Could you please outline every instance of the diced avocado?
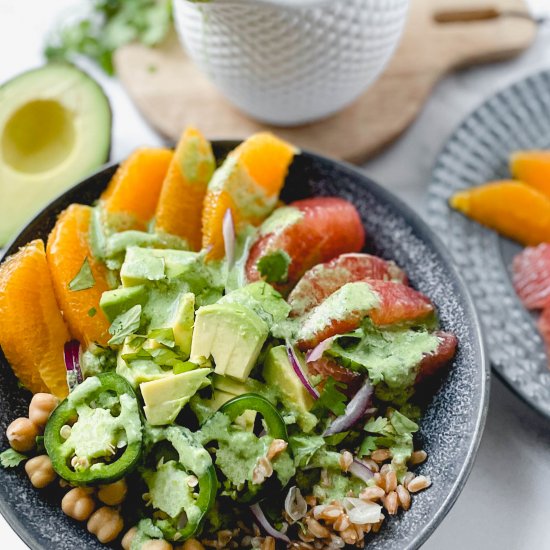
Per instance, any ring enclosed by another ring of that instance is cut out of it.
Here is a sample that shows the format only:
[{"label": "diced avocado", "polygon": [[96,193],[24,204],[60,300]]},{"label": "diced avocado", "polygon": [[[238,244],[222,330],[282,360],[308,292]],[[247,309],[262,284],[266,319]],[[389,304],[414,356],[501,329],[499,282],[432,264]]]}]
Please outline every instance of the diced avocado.
[{"label": "diced avocado", "polygon": [[117,360],[116,373],[126,378],[131,385],[136,388],[142,383],[157,380],[171,375],[171,371],[163,369],[153,361],[148,359],[138,359],[128,362],[123,359],[122,356],[124,352],[124,345],[118,355]]},{"label": "diced avocado", "polygon": [[200,363],[204,358],[213,357],[215,365],[215,373],[230,376],[243,382],[248,377],[258,357],[269,332],[268,325],[252,310],[240,304],[223,304],[217,303],[199,308],[196,314],[191,351],[191,361]]},{"label": "diced avocado", "polygon": [[284,299],[280,293],[269,284],[263,281],[258,281],[235,290],[224,296],[218,303],[236,303],[244,305],[255,312],[259,316],[269,325],[279,322],[287,318],[291,308],[289,304]]},{"label": "diced avocado", "polygon": [[49,64],[17,76],[0,87],[0,215],[0,246],[6,243],[18,228],[44,205],[63,191],[90,174],[107,161],[109,156],[112,118],[108,100],[100,86],[84,72],[69,64]]},{"label": "diced avocado", "polygon": [[285,346],[278,346],[270,349],[266,357],[263,370],[263,376],[268,385],[277,388],[279,395],[284,406],[296,414],[297,423],[304,432],[310,432],[318,422],[316,416],[309,412],[314,403],[313,399],[304,386],[295,372],[288,358],[287,351]]},{"label": "diced avocado", "polygon": [[134,246],[128,248],[124,262],[121,268],[120,275],[123,285],[127,287],[139,285],[154,281],[165,280],[165,267],[164,260],[152,254],[150,249],[144,249]]},{"label": "diced avocado", "polygon": [[173,422],[183,407],[198,390],[210,384],[208,377],[211,371],[207,368],[202,368],[175,375],[171,375],[161,379],[154,381],[143,383],[140,386],[142,396],[145,403],[144,411],[149,423],[153,425],[158,425],[169,424]]},{"label": "diced avocado", "polygon": [[234,396],[242,395],[243,393],[252,392],[254,391],[253,384],[249,384],[249,379],[243,383],[223,375],[215,374],[212,377],[212,384],[215,389],[218,389]]},{"label": "diced avocado", "polygon": [[104,292],[101,297],[100,302],[100,306],[108,319],[111,322],[118,316],[128,310],[132,307],[139,304],[144,305],[147,300],[147,288],[143,285],[129,287],[124,287]]},{"label": "diced avocado", "polygon": [[181,295],[176,307],[168,321],[168,325],[173,331],[175,343],[179,347],[182,354],[186,357],[190,356],[195,312],[194,308],[195,302],[195,297],[193,293],[186,293]]}]

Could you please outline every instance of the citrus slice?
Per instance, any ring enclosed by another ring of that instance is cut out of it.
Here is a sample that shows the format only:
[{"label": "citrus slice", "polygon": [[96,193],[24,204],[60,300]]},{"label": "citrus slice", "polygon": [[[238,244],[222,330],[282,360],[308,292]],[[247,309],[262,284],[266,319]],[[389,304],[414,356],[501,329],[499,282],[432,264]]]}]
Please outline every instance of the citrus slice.
[{"label": "citrus slice", "polygon": [[450,205],[470,218],[500,233],[525,245],[536,245],[543,242],[550,242],[550,199],[537,190],[520,182],[505,180],[488,183],[484,185],[460,191],[450,199]]},{"label": "citrus slice", "polygon": [[260,224],[276,205],[279,193],[284,183],[291,162],[297,151],[293,146],[269,133],[259,133],[250,137],[235,149],[226,159],[223,164],[214,174],[208,186],[204,202],[202,219],[203,247],[209,250],[209,259],[218,259],[224,256],[224,248],[222,227],[225,213],[230,207],[237,232],[247,223],[254,225]]},{"label": "citrus slice", "polygon": [[164,179],[173,156],[173,151],[161,148],[140,148],[133,152],[119,167],[101,197],[106,213],[117,214],[116,221],[117,229],[145,229],[147,223],[154,215]]},{"label": "citrus slice", "polygon": [[407,284],[406,274],[393,262],[369,254],[359,253],[342,254],[328,262],[316,265],[304,274],[288,297],[288,303],[292,306],[291,316],[299,316],[304,314],[320,303],[331,294],[347,283],[368,279],[391,280]]},{"label": "citrus slice", "polygon": [[529,247],[525,249],[514,258],[513,263],[513,282],[516,292],[527,309],[541,309],[550,306],[550,244],[543,243],[535,247]]},{"label": "citrus slice", "polygon": [[510,170],[514,178],[523,182],[535,188],[544,194],[545,196],[550,197],[550,151],[538,150],[530,151],[517,151],[512,154],[510,158]]},{"label": "citrus slice", "polygon": [[36,240],[31,242],[5,261],[0,267],[0,313],[3,325],[0,334],[0,344],[7,359],[19,381],[33,393],[49,391],[59,397],[65,397],[68,392],[63,355],[63,348],[70,336],[57,304],[46,258],[43,240]]},{"label": "citrus slice", "polygon": [[194,128],[187,128],[183,134],[178,144],[163,183],[155,215],[156,228],[163,232],[178,236],[187,241],[191,250],[200,250],[202,238],[201,222],[202,208],[207,187],[215,168],[215,160],[210,143]]},{"label": "citrus slice", "polygon": [[440,369],[448,365],[455,355],[458,342],[457,338],[452,334],[441,331],[437,331],[433,334],[438,338],[438,346],[432,353],[425,355],[420,363],[418,372],[415,383],[418,383],[438,373]]},{"label": "citrus slice", "polygon": [[73,336],[87,345],[94,342],[105,346],[109,338],[108,329],[110,324],[99,306],[99,302],[103,292],[110,289],[108,282],[108,271],[104,264],[94,259],[89,240],[90,223],[92,211],[91,207],[72,203],[59,217],[55,226],[49,236],[47,244],[47,258],[51,273],[55,293],[61,310]]},{"label": "citrus slice", "polygon": [[251,248],[246,265],[246,273],[249,281],[255,281],[263,278],[259,266],[262,259],[269,255],[285,252],[290,260],[286,280],[279,284],[274,285],[281,293],[287,293],[293,287],[306,271],[318,263],[325,262],[341,254],[360,251],[364,244],[365,234],[361,220],[354,205],[343,199],[335,197],[318,197],[293,202],[287,206],[279,208],[262,224],[259,237]]}]

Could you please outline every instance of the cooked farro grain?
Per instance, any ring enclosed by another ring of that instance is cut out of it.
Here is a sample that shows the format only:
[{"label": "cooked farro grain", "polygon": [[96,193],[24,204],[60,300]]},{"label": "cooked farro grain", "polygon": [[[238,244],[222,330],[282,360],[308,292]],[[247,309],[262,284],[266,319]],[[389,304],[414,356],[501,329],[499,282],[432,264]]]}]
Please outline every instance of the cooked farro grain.
[{"label": "cooked farro grain", "polygon": [[385,461],[391,458],[391,453],[389,449],[378,449],[374,451],[373,451],[371,455],[372,460],[373,460],[378,463],[384,462]]},{"label": "cooked farro grain", "polygon": [[346,473],[353,462],[353,455],[348,451],[343,451],[341,454],[339,461],[340,468]]},{"label": "cooked farro grain", "polygon": [[381,487],[375,486],[365,488],[360,494],[359,497],[364,500],[369,501],[375,501],[381,499],[385,495],[385,491]]},{"label": "cooked farro grain", "polygon": [[420,464],[424,462],[427,458],[427,453],[423,450],[419,450],[413,452],[410,459],[409,460],[409,464],[412,466]]},{"label": "cooked farro grain", "polygon": [[410,493],[414,493],[418,492],[427,488],[431,485],[431,481],[428,476],[421,475],[416,477],[411,481],[409,483],[407,488]]},{"label": "cooked farro grain", "polygon": [[383,500],[384,506],[390,515],[395,515],[398,510],[398,497],[396,491],[392,491],[387,494]]},{"label": "cooked farro grain", "polygon": [[398,485],[396,491],[399,501],[401,506],[405,511],[409,509],[411,504],[411,497],[409,491],[402,485]]},{"label": "cooked farro grain", "polygon": [[391,492],[396,490],[397,484],[397,476],[395,471],[391,469],[390,470],[386,472],[384,476],[385,478],[385,489],[387,493]]}]

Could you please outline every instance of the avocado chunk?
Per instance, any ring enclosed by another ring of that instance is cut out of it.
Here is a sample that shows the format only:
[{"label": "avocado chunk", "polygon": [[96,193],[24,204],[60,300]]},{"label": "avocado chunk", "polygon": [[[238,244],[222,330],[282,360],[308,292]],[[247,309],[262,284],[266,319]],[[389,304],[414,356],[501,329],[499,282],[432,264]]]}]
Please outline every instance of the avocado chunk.
[{"label": "avocado chunk", "polygon": [[195,303],[195,298],[194,293],[183,293],[179,298],[174,308],[167,319],[166,328],[172,328],[175,343],[180,349],[181,354],[187,358],[190,355],[195,313],[194,307]]},{"label": "avocado chunk", "polygon": [[152,254],[153,250],[145,249],[135,246],[127,248],[125,259],[120,271],[120,275],[123,286],[128,287],[140,285],[156,281],[160,281],[165,279],[165,266],[163,258]]},{"label": "avocado chunk", "polygon": [[314,403],[313,399],[304,386],[295,372],[288,358],[287,351],[285,346],[278,346],[270,349],[266,357],[263,370],[263,376],[268,385],[277,389],[281,400],[284,406],[295,414],[298,425],[305,432],[309,432],[314,428],[317,423],[317,419],[315,415],[309,412]]},{"label": "avocado chunk", "polygon": [[148,297],[147,288],[143,285],[139,285],[132,287],[122,287],[112,290],[104,292],[101,297],[100,302],[100,307],[110,322],[112,323],[114,319],[134,306],[139,304],[143,306],[146,302]]},{"label": "avocado chunk", "polygon": [[140,358],[129,360],[124,359],[134,353],[135,349],[132,343],[135,336],[130,336],[125,339],[124,343],[117,356],[116,373],[128,380],[132,387],[136,388],[142,383],[160,379],[171,374],[171,370],[166,370],[149,358]]},{"label": "avocado chunk", "polygon": [[142,396],[145,403],[144,411],[148,422],[152,425],[161,425],[173,423],[181,410],[198,390],[210,384],[208,376],[212,370],[206,368],[202,368],[175,375],[171,375],[154,381],[142,383],[140,387]]},{"label": "avocado chunk", "polygon": [[269,332],[268,325],[253,311],[245,306],[236,303],[224,304],[217,303],[199,308],[196,314],[191,351],[191,361],[200,363],[211,356],[214,360],[216,373],[234,378],[241,381],[246,380],[254,366]]},{"label": "avocado chunk", "polygon": [[18,228],[45,204],[65,190],[97,169],[109,159],[112,116],[108,100],[100,86],[84,72],[69,64],[49,64],[43,67],[20,74],[0,87],[0,197],[0,246],[5,244]]},{"label": "avocado chunk", "polygon": [[[241,394],[236,395],[222,390],[214,389],[213,395],[211,399],[205,401],[205,404],[209,406],[212,410],[217,411],[222,405]],[[248,431],[252,431],[253,430],[257,412],[251,410],[247,410],[233,421],[233,422]],[[242,393],[246,393],[247,389],[244,389]]]}]

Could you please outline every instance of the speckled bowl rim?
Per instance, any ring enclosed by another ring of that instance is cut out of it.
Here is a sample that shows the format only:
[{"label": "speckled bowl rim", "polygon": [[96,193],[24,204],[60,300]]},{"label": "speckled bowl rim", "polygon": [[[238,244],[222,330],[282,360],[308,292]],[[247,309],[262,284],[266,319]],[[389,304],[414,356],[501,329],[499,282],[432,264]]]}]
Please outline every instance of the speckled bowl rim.
[{"label": "speckled bowl rim", "polygon": [[[467,454],[454,483],[450,487],[448,494],[437,511],[405,546],[403,550],[416,550],[423,545],[450,511],[465,485],[473,466],[481,440],[488,412],[491,370],[487,358],[487,353],[479,317],[468,288],[458,270],[450,253],[440,239],[422,218],[397,196],[375,182],[350,163],[330,158],[302,149],[301,154],[308,157],[333,164],[337,169],[346,172],[355,178],[362,185],[374,190],[375,194],[383,201],[394,205],[409,226],[414,228],[419,237],[430,245],[441,258],[455,280],[469,315],[469,319],[476,337],[480,363],[478,367],[482,373],[480,390],[481,402],[476,414],[474,428]],[[1,265],[16,242],[24,232],[50,210],[55,208],[58,203],[63,201],[66,194],[76,192],[87,187],[91,179],[99,177],[116,167],[119,163],[108,163],[56,197],[33,217],[6,246],[0,258]],[[46,550],[38,543],[31,530],[15,513],[7,501],[2,499],[0,503],[0,512],[8,524],[25,544],[34,550]],[[212,140],[213,146],[226,150],[236,147],[240,140]]]}]

